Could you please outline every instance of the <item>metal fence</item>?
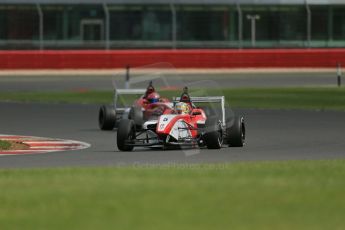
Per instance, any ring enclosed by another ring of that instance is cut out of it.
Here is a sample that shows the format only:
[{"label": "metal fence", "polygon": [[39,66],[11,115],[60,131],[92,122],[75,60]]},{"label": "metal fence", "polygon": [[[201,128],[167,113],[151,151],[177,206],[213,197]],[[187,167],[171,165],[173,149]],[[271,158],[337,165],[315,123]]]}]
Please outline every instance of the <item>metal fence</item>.
[{"label": "metal fence", "polygon": [[82,4],[0,4],[0,49],[110,49],[143,48],[248,48],[254,47],[260,48],[331,47],[345,47],[345,5],[309,4],[307,0],[304,4],[227,4],[162,4]]}]

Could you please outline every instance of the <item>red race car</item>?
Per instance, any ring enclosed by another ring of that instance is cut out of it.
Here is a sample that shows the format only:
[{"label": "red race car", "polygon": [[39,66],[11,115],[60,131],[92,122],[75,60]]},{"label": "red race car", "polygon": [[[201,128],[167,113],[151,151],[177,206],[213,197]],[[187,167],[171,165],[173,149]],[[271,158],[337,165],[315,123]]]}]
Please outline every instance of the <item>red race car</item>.
[{"label": "red race car", "polygon": [[[119,124],[117,132],[117,146],[120,151],[132,151],[134,147],[150,147],[159,146],[163,147],[172,146],[196,146],[203,147],[205,146],[210,149],[217,149],[221,148],[224,142],[233,147],[242,147],[245,142],[245,125],[243,117],[236,117],[230,118],[225,115],[226,110],[224,107],[224,96],[216,97],[190,97],[186,87],[182,95],[173,101],[174,107],[172,108],[163,104],[159,115],[148,117],[147,121],[143,123],[141,129],[137,131],[137,126],[134,120],[130,119],[122,119]],[[215,110],[222,110],[218,113],[210,113],[207,108],[197,107],[193,102],[204,103],[219,103]]]},{"label": "red race car", "polygon": [[[104,105],[100,107],[98,118],[98,123],[101,130],[112,130],[121,119],[129,119],[133,120],[138,130],[146,120],[147,120],[153,115],[161,115],[165,110],[165,113],[169,113],[169,111],[173,110],[173,104],[166,98],[160,97],[153,86],[151,81],[149,85],[146,89],[116,89],[114,96],[114,102],[112,106],[108,106]],[[141,95],[139,99],[136,99],[133,103],[133,96],[137,96]]]}]

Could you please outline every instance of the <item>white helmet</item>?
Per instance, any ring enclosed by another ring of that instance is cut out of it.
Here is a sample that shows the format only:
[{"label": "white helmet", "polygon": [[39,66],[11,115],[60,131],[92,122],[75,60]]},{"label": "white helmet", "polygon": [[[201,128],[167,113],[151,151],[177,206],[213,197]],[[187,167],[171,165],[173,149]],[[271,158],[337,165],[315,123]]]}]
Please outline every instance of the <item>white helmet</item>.
[{"label": "white helmet", "polygon": [[176,102],[175,109],[178,114],[189,114],[190,112],[190,108],[188,104],[184,102],[178,102],[177,104]]}]

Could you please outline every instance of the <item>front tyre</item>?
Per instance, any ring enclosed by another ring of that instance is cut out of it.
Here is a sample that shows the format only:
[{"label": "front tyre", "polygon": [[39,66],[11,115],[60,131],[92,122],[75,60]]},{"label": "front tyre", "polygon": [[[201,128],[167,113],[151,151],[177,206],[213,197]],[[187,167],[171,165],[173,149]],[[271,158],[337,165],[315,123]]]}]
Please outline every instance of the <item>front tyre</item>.
[{"label": "front tyre", "polygon": [[117,146],[119,150],[124,151],[132,151],[134,147],[134,146],[128,144],[130,141],[135,139],[136,132],[135,128],[135,124],[133,120],[126,119],[122,119],[119,124],[118,126],[117,135]]},{"label": "front tyre", "polygon": [[206,120],[205,127],[205,133],[203,137],[203,139],[208,149],[219,149],[222,147],[223,141],[223,136],[221,124],[217,118],[209,118]]},{"label": "front tyre", "polygon": [[243,147],[245,143],[245,139],[246,135],[245,125],[244,118],[241,116],[236,116],[233,124],[230,128],[227,128],[227,134],[228,142],[230,147]]},{"label": "front tyre", "polygon": [[104,105],[100,107],[98,119],[99,128],[102,130],[113,130],[114,126],[115,128],[116,118],[116,113],[115,109],[111,106],[106,106]]}]

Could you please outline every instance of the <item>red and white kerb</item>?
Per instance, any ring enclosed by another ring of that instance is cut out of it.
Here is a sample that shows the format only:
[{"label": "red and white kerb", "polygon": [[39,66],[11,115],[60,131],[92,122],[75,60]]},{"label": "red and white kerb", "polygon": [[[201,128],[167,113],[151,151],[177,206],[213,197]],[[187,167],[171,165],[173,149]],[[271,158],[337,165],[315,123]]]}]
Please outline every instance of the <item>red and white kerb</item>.
[{"label": "red and white kerb", "polygon": [[91,145],[87,143],[78,141],[70,140],[57,139],[41,137],[27,136],[5,135],[0,135],[0,140],[16,141],[27,145],[29,149],[21,150],[8,150],[0,151],[0,156],[7,155],[13,155],[36,154],[40,154],[44,153],[64,151],[79,150],[89,148]]}]

